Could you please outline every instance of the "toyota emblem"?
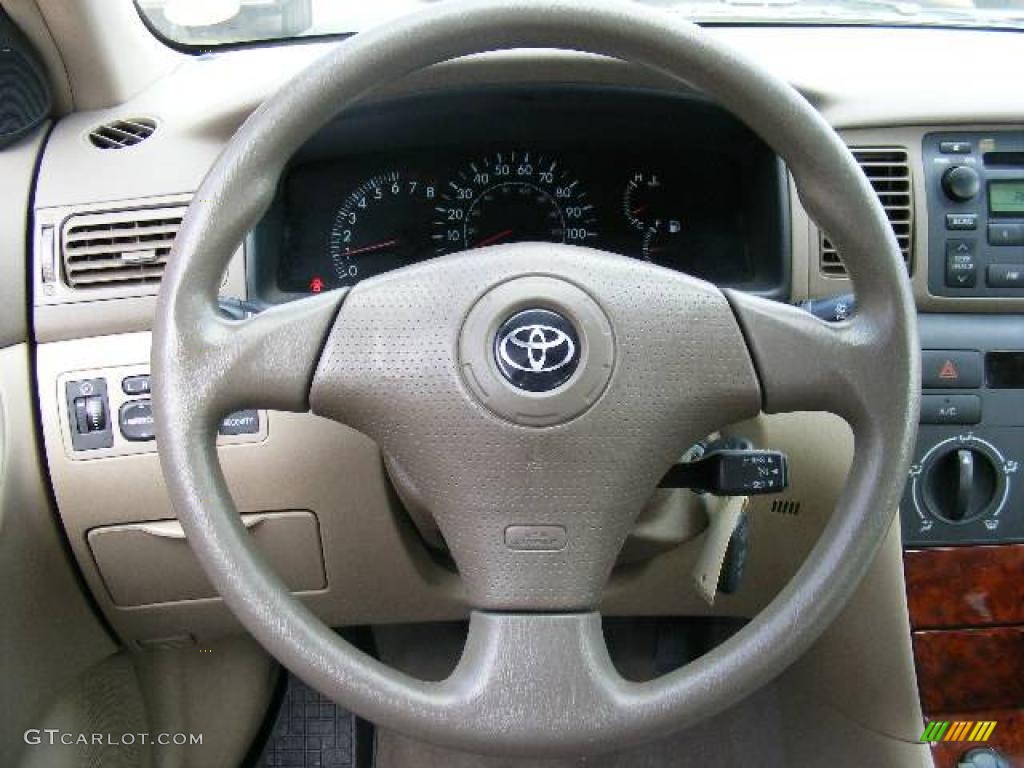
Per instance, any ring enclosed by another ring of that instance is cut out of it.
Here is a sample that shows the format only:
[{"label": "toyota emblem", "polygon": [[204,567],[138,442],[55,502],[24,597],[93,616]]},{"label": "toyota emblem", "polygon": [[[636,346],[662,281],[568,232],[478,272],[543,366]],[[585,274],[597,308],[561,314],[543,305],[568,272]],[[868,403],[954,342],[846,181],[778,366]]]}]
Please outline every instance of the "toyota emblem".
[{"label": "toyota emblem", "polygon": [[497,331],[494,342],[494,355],[497,366],[506,380],[517,388],[531,392],[546,392],[557,388],[569,380],[578,367],[580,359],[580,342],[576,330],[566,318],[556,312],[545,309],[529,309],[518,313],[507,319]]}]

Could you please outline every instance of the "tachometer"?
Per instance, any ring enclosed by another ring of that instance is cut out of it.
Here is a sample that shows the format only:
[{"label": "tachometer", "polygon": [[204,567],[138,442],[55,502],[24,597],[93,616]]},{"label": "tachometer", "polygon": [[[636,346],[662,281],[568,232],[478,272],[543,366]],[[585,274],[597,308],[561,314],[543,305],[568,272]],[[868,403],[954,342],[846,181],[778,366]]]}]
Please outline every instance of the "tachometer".
[{"label": "tachometer", "polygon": [[578,180],[555,162],[531,152],[499,152],[471,163],[441,192],[432,231],[436,254],[442,254],[501,243],[528,241],[542,241],[584,245],[597,237],[595,212]]},{"label": "tachometer", "polygon": [[[423,247],[424,232],[418,225],[425,217],[425,205],[433,201],[437,195],[435,185],[414,179],[395,170],[377,175],[360,184],[344,201],[336,213],[329,237],[329,251],[335,274],[330,282],[330,286],[350,286],[365,278],[400,267],[430,255]],[[312,276],[310,287],[315,293],[327,286],[323,276]]]}]

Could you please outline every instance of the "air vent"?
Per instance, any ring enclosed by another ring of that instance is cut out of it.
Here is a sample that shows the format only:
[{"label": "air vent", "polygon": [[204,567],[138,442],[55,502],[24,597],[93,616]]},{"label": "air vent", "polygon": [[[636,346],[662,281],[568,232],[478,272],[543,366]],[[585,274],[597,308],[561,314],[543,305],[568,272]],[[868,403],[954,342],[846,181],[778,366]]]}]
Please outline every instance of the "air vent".
[{"label": "air vent", "polygon": [[114,121],[100,126],[89,132],[89,140],[95,146],[102,149],[121,149],[137,145],[151,136],[156,130],[156,122],[149,118],[134,118]]},{"label": "air vent", "polygon": [[72,288],[79,289],[126,287],[159,283],[173,242],[185,211],[184,207],[133,210],[111,213],[74,215],[67,220],[63,228],[63,263],[66,283]]},{"label": "air vent", "polygon": [[[897,148],[850,148],[853,154],[878,196],[893,228],[899,246],[909,271],[913,244],[913,205],[911,175],[907,151]],[[837,278],[846,277],[847,273],[839,255],[830,241],[822,234],[820,238],[820,270],[823,275]]]}]

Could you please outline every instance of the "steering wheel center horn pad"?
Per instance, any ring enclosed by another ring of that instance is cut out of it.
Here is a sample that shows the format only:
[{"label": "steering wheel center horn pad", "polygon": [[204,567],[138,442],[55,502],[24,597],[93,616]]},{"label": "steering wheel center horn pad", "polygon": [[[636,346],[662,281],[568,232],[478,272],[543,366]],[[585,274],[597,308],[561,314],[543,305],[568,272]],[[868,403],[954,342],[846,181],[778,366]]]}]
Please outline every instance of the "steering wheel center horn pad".
[{"label": "steering wheel center horn pad", "polygon": [[[686,275],[629,258],[576,247],[533,243],[498,246],[444,257],[379,276],[354,287],[343,302],[310,388],[309,403],[315,413],[349,425],[375,439],[399,476],[413,480],[401,492],[434,515],[474,605],[495,610],[587,610],[595,607],[619,549],[656,483],[689,446],[720,426],[757,415],[762,402],[757,377],[732,310],[719,289]],[[495,339],[508,318],[529,307],[542,307],[569,319],[578,330],[582,356],[576,373],[564,384],[547,392],[528,392],[512,386],[497,369]],[[509,544],[508,530],[522,525],[565,529],[565,545],[558,550],[530,551]]]},{"label": "steering wheel center horn pad", "polygon": [[[375,439],[400,477],[412,478],[417,504],[432,512],[448,544],[473,605],[496,610],[586,610],[594,608],[629,529],[660,478],[688,447],[720,426],[757,415],[761,399],[756,375],[738,324],[723,294],[709,283],[633,259],[572,246],[526,243],[479,249],[430,261],[362,282],[345,297],[309,391],[312,411],[352,426]],[[546,392],[529,392],[512,386],[497,367],[494,342],[506,320],[538,306],[568,319],[579,330],[580,362],[569,381]],[[562,527],[567,533],[564,548],[539,552],[509,546],[507,530],[522,526]]]},{"label": "steering wheel center horn pad", "polygon": [[[590,295],[571,282],[547,275],[528,275],[503,282],[484,293],[468,312],[459,337],[459,363],[465,384],[481,402],[496,414],[518,424],[529,426],[550,426],[573,419],[595,403],[607,386],[615,361],[614,331],[606,315]],[[511,255],[525,250],[520,246],[498,248],[499,254]],[[537,246],[551,252],[559,246]],[[582,254],[579,261],[584,264],[588,254]]]},{"label": "steering wheel center horn pad", "polygon": [[[804,652],[842,608],[865,574],[894,517],[915,438],[920,364],[913,302],[905,267],[886,215],[846,146],[807,101],[791,87],[688,21],[639,4],[564,0],[472,0],[437,4],[341,42],[253,113],[226,148],[189,205],[162,282],[153,337],[153,402],[162,470],[177,514],[200,564],[238,619],[275,657],[311,686],[368,719],[418,738],[473,751],[550,757],[612,749],[695,724],[756,690]],[[583,248],[527,243],[481,249],[425,262],[336,291],[281,305],[242,321],[226,320],[216,312],[217,286],[232,253],[268,208],[287,160],[324,124],[371,92],[422,68],[476,53],[517,48],[569,48],[646,66],[715,98],[761,136],[785,160],[805,208],[841,252],[858,298],[858,313],[843,323],[827,324],[799,310],[629,259]],[[835,511],[803,566],[775,599],[732,638],[686,666],[648,684],[627,683],[614,671],[602,639],[599,607],[606,580],[632,522],[665,471],[696,439],[759,411],[828,410],[846,419],[854,432],[855,460]],[[252,551],[220,466],[215,442],[218,420],[231,411],[253,407],[323,414],[369,434],[433,514],[453,554],[472,611],[467,646],[456,671],[442,683],[417,681],[368,657],[325,626]]]}]

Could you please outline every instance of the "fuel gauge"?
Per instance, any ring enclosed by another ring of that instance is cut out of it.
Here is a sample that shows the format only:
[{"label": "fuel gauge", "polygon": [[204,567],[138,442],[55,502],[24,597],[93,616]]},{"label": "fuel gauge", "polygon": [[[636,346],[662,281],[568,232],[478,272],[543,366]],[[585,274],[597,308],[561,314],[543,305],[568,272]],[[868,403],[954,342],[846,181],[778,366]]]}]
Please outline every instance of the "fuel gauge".
[{"label": "fuel gauge", "polygon": [[623,210],[629,224],[642,234],[641,247],[642,255],[646,260],[657,262],[675,260],[677,251],[681,248],[684,231],[684,220],[677,207],[677,203],[661,175],[651,172],[641,171],[633,174],[626,186],[623,198]]}]

